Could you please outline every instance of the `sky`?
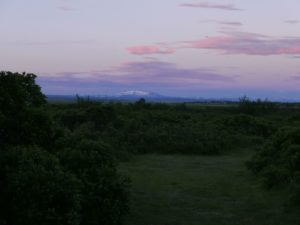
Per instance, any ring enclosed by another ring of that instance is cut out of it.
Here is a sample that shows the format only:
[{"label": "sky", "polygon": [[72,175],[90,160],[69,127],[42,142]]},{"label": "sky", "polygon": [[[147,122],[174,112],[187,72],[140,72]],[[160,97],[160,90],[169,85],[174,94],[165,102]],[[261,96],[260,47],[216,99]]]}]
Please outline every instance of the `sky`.
[{"label": "sky", "polygon": [[244,95],[255,98],[284,99],[300,99],[300,0],[218,0],[212,1],[180,0],[29,0],[0,0],[0,70],[34,73],[38,76],[37,80],[45,94],[113,95],[128,90],[142,90],[170,96],[218,98],[238,97]]}]

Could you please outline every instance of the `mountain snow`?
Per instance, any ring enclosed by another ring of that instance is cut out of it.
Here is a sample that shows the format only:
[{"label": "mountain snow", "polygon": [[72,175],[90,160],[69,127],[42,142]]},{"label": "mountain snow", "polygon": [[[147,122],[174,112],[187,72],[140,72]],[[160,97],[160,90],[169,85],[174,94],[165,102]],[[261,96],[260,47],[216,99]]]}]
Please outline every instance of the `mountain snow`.
[{"label": "mountain snow", "polygon": [[137,90],[130,90],[128,91],[122,92],[117,95],[120,96],[128,96],[143,97],[150,97],[148,96],[152,97],[150,96],[155,97],[155,96],[157,97],[161,95],[151,92],[149,92]]}]

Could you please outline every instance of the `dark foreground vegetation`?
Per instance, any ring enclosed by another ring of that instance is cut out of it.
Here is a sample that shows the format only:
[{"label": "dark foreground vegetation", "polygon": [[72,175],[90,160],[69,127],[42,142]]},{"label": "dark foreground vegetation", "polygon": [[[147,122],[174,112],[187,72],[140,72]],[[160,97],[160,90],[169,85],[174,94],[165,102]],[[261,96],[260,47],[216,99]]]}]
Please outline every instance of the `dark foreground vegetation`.
[{"label": "dark foreground vegetation", "polygon": [[[222,179],[229,179],[233,170],[225,166],[227,156],[236,154],[234,165],[238,165],[241,170],[249,172],[248,176],[244,176],[239,181],[241,190],[234,197],[241,200],[245,211],[241,216],[247,217],[247,206],[251,211],[257,206],[255,201],[245,204],[249,196],[244,187],[254,184],[252,178],[260,185],[253,189],[253,195],[279,190],[280,196],[274,207],[275,197],[261,204],[265,207],[273,203],[271,215],[276,219],[265,222],[277,221],[277,217],[287,212],[298,210],[300,205],[300,110],[297,105],[290,105],[274,103],[264,100],[251,101],[246,97],[241,98],[239,104],[233,106],[217,107],[188,104],[151,104],[142,99],[134,103],[123,104],[119,103],[99,103],[80,98],[73,104],[48,104],[39,87],[35,83],[35,75],[4,72],[0,72],[0,225],[43,224],[113,225],[122,224],[131,207],[131,218],[136,218],[132,215],[135,211],[139,218],[131,224],[142,224],[141,217],[152,217],[148,215],[140,216],[135,203],[142,206],[136,198],[144,198],[137,195],[138,190],[134,172],[123,175],[134,161],[137,155],[157,154],[157,161],[161,157],[164,165],[177,159],[179,167],[164,168],[175,172],[169,177],[182,174],[180,186],[186,189],[182,202],[196,196],[192,193],[201,194],[201,184],[210,185],[208,178],[216,181],[209,186],[212,193],[224,198],[231,193],[230,189],[238,183],[226,183],[224,191],[217,189],[222,186]],[[187,174],[180,170],[180,165],[186,157],[198,157],[199,161],[191,162],[196,173],[205,173],[208,177],[199,178],[201,182],[193,182],[191,190]],[[206,199],[197,199],[198,203],[194,205],[183,204],[184,216],[192,215],[194,211],[211,206],[215,213],[221,213],[210,204],[209,199],[215,200],[206,195]],[[216,167],[218,173],[210,173],[208,167],[201,167],[212,158],[220,164]],[[147,209],[155,214],[155,209],[160,202],[145,198],[148,204]],[[214,224],[205,221],[213,217],[206,217],[199,212],[198,218],[202,215],[203,220],[201,224]],[[244,224],[259,223],[259,220],[239,220]],[[249,212],[249,217],[257,217],[264,221],[262,215]],[[159,191],[154,188],[152,194],[161,199]],[[120,161],[126,161],[126,165],[116,168]],[[221,207],[240,207],[232,203]],[[176,224],[166,220],[158,224]],[[237,221],[233,211],[228,209],[232,216]],[[167,192],[162,192],[163,196],[168,196]],[[221,218],[215,215],[220,224]],[[172,189],[166,189],[172,195]],[[186,224],[198,224],[191,221]],[[175,191],[176,178],[173,184]],[[251,179],[250,170],[254,174]],[[289,224],[295,220],[293,216]],[[165,213],[169,210],[166,205]]]}]

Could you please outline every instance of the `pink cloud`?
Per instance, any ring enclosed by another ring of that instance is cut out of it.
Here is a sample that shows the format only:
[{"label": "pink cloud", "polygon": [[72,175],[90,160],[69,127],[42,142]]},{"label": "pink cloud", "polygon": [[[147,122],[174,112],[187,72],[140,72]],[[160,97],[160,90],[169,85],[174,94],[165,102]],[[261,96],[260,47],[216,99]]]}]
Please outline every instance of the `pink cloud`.
[{"label": "pink cloud", "polygon": [[155,45],[145,45],[143,46],[135,46],[127,48],[128,52],[132,54],[139,55],[160,54],[171,54],[175,52],[174,48],[161,46]]},{"label": "pink cloud", "polygon": [[185,7],[189,7],[200,8],[215,9],[228,10],[233,11],[242,10],[238,8],[234,6],[236,5],[230,4],[219,4],[213,3],[204,2],[200,3],[183,3],[178,6]]},{"label": "pink cloud", "polygon": [[235,42],[235,39],[231,37],[224,37],[220,36],[218,37],[209,37],[205,39],[201,39],[201,40],[186,42],[190,44],[189,45],[188,47],[193,48],[199,48],[208,49],[212,48],[212,49],[216,48],[220,48],[225,45],[232,44]]},{"label": "pink cloud", "polygon": [[290,38],[287,37],[283,38],[275,38],[263,35],[253,33],[241,32],[228,32],[222,31],[223,35],[204,38],[204,39],[190,41],[178,42],[176,44],[172,43],[165,43],[162,45],[156,45],[140,46],[128,48],[128,51],[132,54],[142,55],[157,54],[170,54],[175,52],[175,50],[192,48],[193,49],[206,49],[215,50],[220,52],[224,54],[233,54],[256,55],[264,56],[273,55],[300,55],[300,37],[296,37]]},{"label": "pink cloud", "polygon": [[189,42],[187,47],[191,48],[202,49],[213,49],[222,51],[227,54],[234,54],[257,55],[291,55],[300,54],[300,38],[288,38],[278,39],[264,38],[260,35],[238,33],[236,34],[228,35],[224,36],[210,37],[203,39]]}]

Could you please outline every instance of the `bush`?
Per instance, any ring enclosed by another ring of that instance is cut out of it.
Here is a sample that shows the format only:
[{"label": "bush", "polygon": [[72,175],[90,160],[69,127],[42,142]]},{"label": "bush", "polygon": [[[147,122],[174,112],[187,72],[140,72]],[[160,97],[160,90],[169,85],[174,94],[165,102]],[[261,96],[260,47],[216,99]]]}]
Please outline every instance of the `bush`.
[{"label": "bush", "polygon": [[268,137],[272,134],[273,134],[275,129],[274,125],[270,122],[265,120],[262,118],[255,117],[250,115],[238,114],[239,115],[235,115],[222,118],[217,120],[216,123],[222,126],[222,128],[228,130],[229,132],[241,134],[247,136],[259,136],[264,138]]},{"label": "bush", "polygon": [[293,180],[291,181],[290,190],[290,196],[291,202],[293,205],[300,206],[300,174],[298,171],[294,176]]},{"label": "bush", "polygon": [[89,225],[95,225],[99,224],[106,225],[117,225],[121,223],[123,216],[128,212],[128,180],[121,177],[117,174],[115,166],[111,157],[110,153],[104,144],[98,142],[85,140],[79,143],[77,148],[70,148],[63,151],[59,152],[59,157],[61,160],[63,166],[69,171],[76,175],[76,176],[82,183],[81,196],[82,200],[81,203],[81,212],[82,220],[80,224]]},{"label": "bush", "polygon": [[300,203],[299,199],[300,193],[299,185],[300,163],[300,128],[291,127],[287,127],[279,130],[269,143],[265,144],[263,148],[261,148],[247,164],[249,169],[250,169],[256,174],[260,175],[263,179],[266,186],[270,188],[276,186],[286,187],[291,189],[291,195],[295,199]]},{"label": "bush", "polygon": [[118,175],[111,153],[105,144],[98,142],[84,140],[79,143],[77,148],[69,148],[58,151],[55,155],[37,147],[12,147],[0,150],[0,156],[0,210],[0,221],[3,224],[27,224],[34,225],[43,224],[47,225],[54,224],[66,225],[70,224],[99,225],[97,224],[110,225],[120,225],[124,216],[128,211],[129,184],[128,180]]},{"label": "bush", "polygon": [[0,151],[0,178],[1,182],[0,189],[0,217],[2,220],[2,224],[10,224],[19,225],[28,224],[33,225],[68,224],[72,225],[80,224],[80,182],[76,177],[69,172],[65,171],[56,157],[47,152],[36,147],[16,147]]},{"label": "bush", "polygon": [[122,142],[130,152],[145,153],[157,152],[164,153],[202,154],[206,155],[209,154],[218,154],[227,150],[231,145],[231,140],[225,131],[217,129],[217,127],[213,124],[200,122],[196,123],[191,123],[182,119],[173,118],[173,121],[163,117],[163,120],[157,121],[153,123],[145,122],[139,122],[135,120],[126,123],[126,127],[124,127],[124,136],[122,136]]}]

